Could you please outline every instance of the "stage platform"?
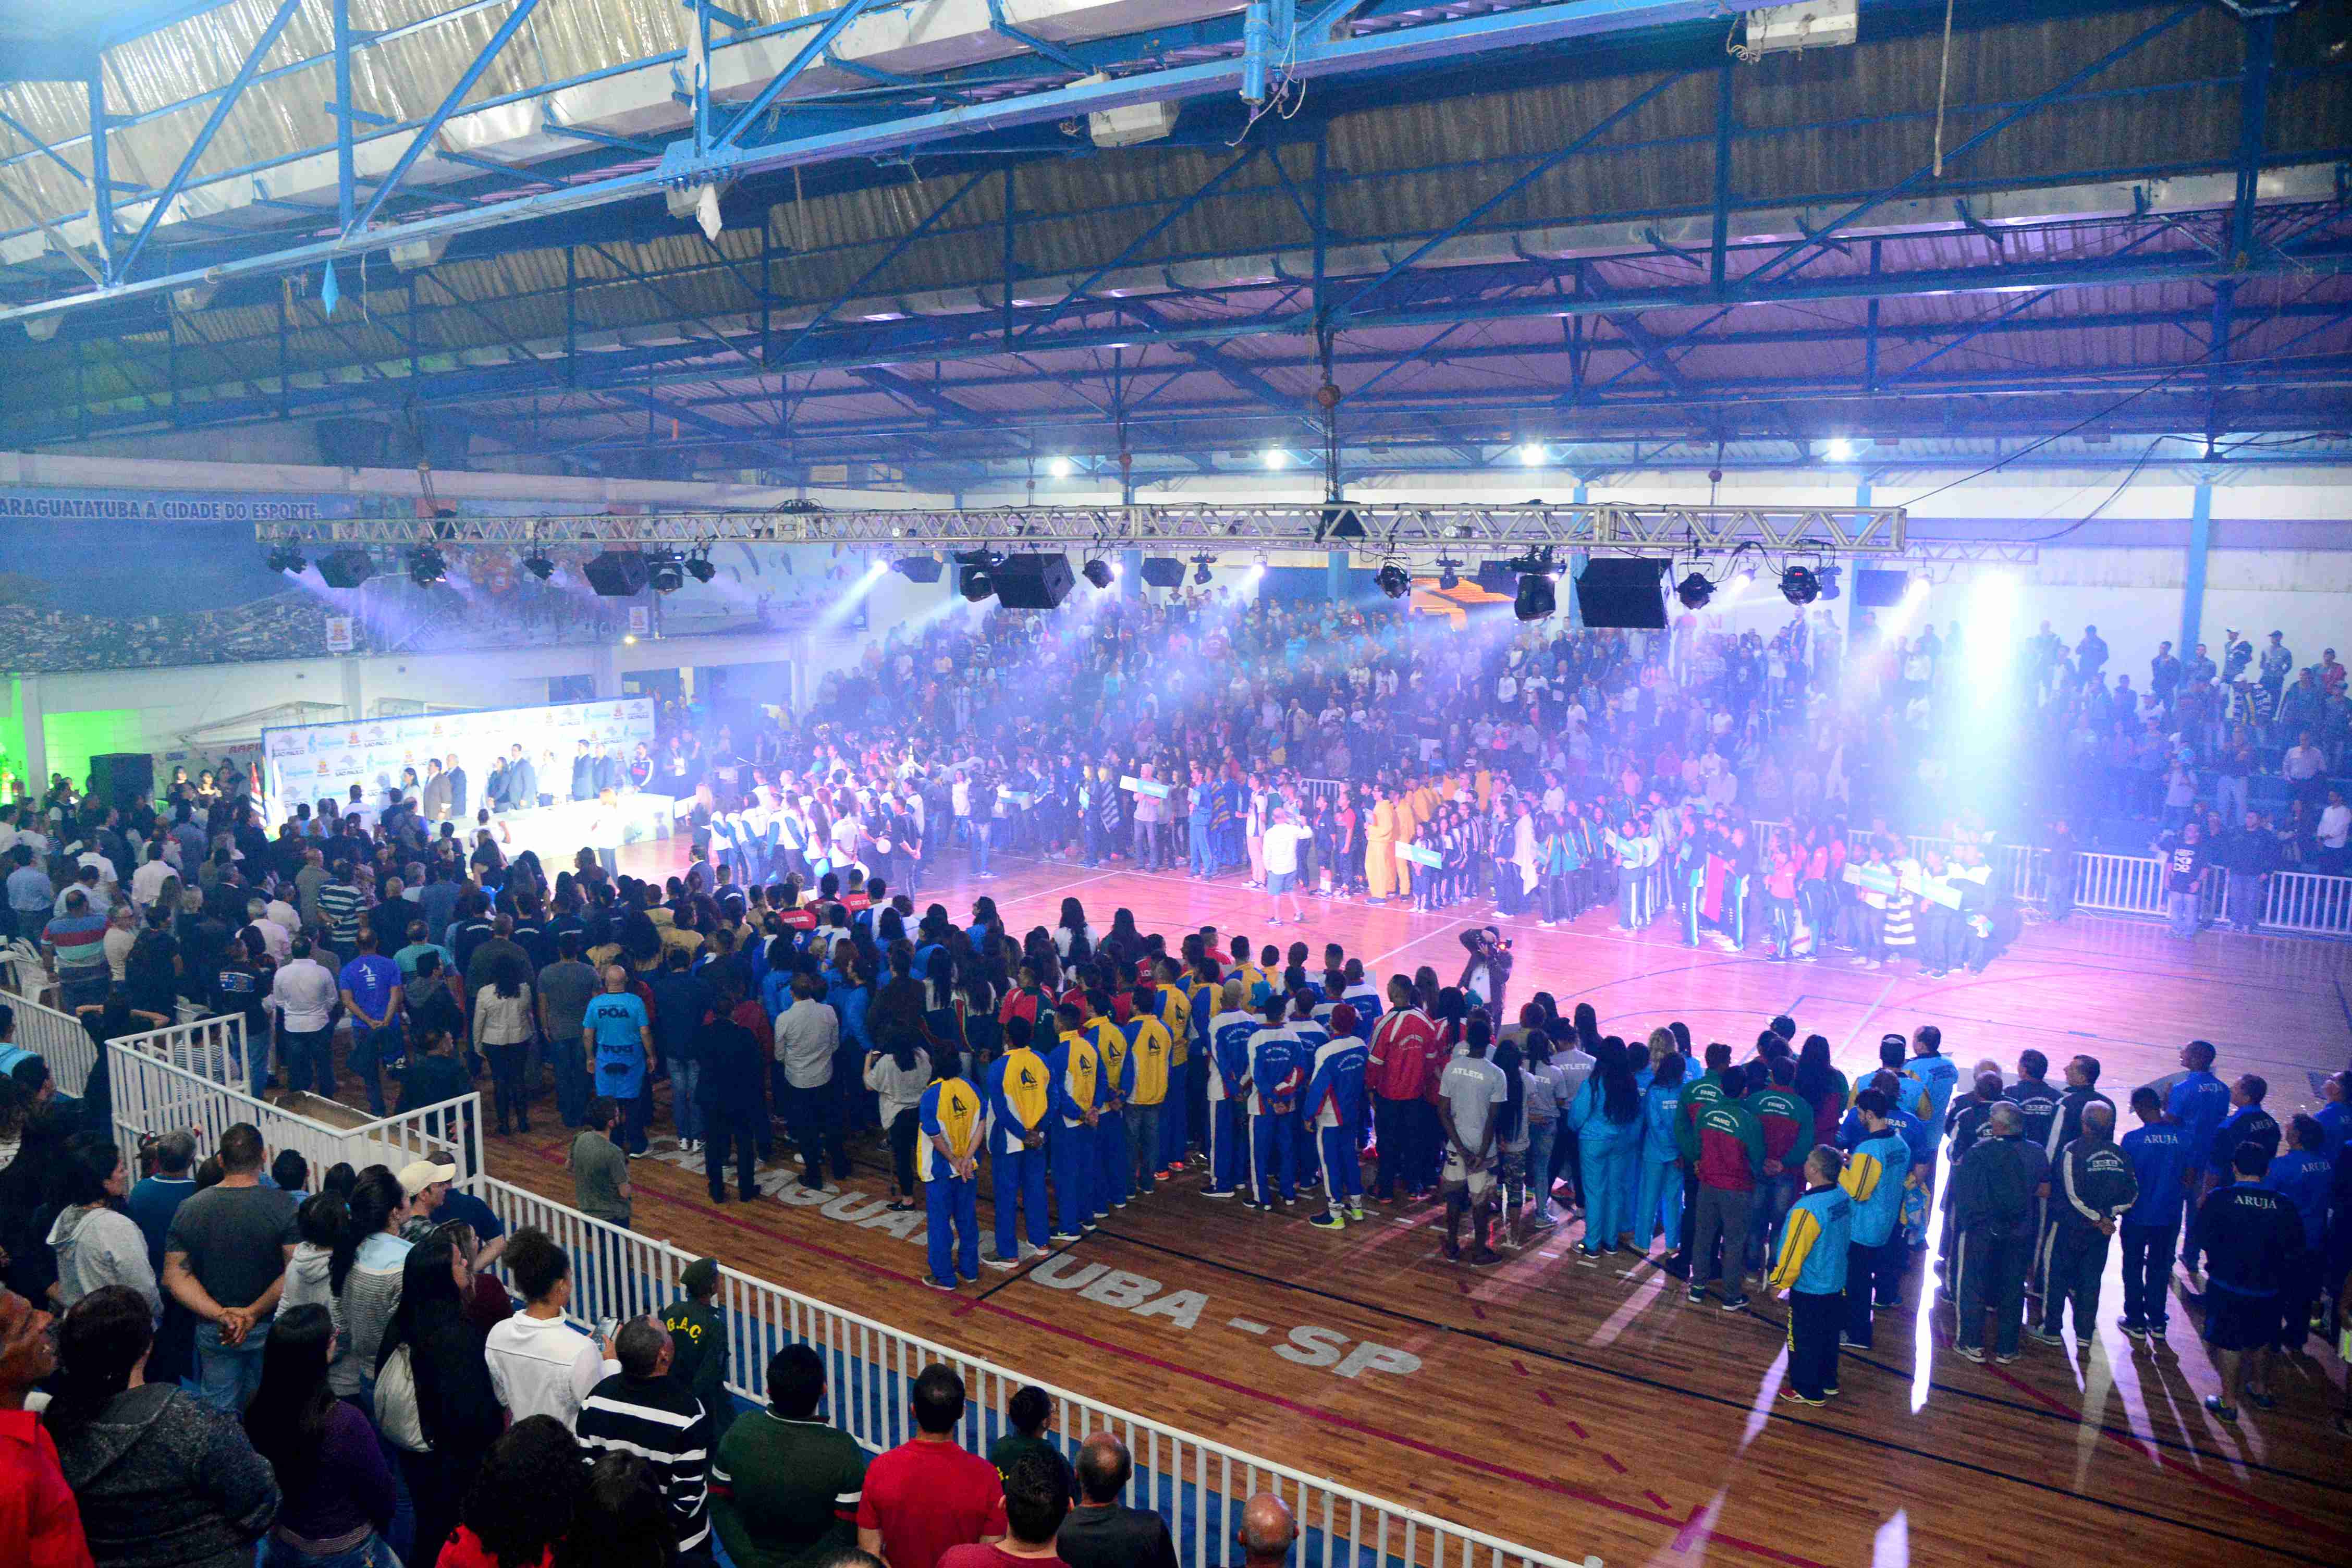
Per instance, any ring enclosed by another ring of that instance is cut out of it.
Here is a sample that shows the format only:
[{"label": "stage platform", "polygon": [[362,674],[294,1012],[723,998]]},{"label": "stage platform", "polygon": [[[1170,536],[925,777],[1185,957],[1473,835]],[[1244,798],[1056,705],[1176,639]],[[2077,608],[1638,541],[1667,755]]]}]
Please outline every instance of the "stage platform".
[{"label": "stage platform", "polygon": [[[2188,1313],[2176,1308],[2170,1347],[2151,1357],[2112,1327],[2121,1293],[2112,1271],[2095,1342],[2065,1352],[2032,1345],[2014,1366],[1970,1365],[1945,1348],[1948,1313],[1923,1326],[1909,1308],[1880,1317],[1875,1351],[1845,1359],[1842,1394],[1825,1409],[1783,1406],[1784,1310],[1762,1297],[1745,1313],[1695,1306],[1652,1268],[1578,1267],[1566,1225],[1489,1272],[1444,1264],[1427,1209],[1381,1208],[1337,1235],[1199,1197],[1197,1171],[1108,1218],[1097,1234],[951,1297],[924,1290],[908,1217],[886,1213],[887,1152],[868,1139],[843,1194],[822,1204],[709,1205],[699,1171],[663,1137],[635,1168],[637,1227],[807,1293],[1391,1499],[1568,1557],[1611,1563],[2043,1564],[2091,1553],[2132,1563],[2336,1563],[2352,1559],[2345,1442],[2329,1430],[2344,1373],[2333,1354],[2282,1367],[2279,1408],[2225,1428],[2200,1408],[2217,1381]],[[2352,1058],[2352,950],[2336,943],[2210,934],[2182,943],[2156,925],[2085,917],[2034,928],[1987,974],[1941,980],[1682,947],[1665,925],[1635,936],[1610,931],[1605,911],[1561,930],[1499,921],[1517,944],[1512,994],[1592,1001],[1609,1031],[1629,1035],[1681,1016],[1698,1038],[1745,1043],[1777,1011],[1831,1038],[1843,1067],[1865,1064],[1880,1033],[1937,1021],[1962,1068],[1989,1055],[2011,1068],[2021,1047],[2098,1056],[2112,1091],[2170,1072],[2182,1040],[2214,1039],[2223,1071],[2264,1073],[2280,1116],[2315,1104],[2313,1078]],[[1237,885],[998,856],[999,879],[968,880],[960,857],[916,895],[962,915],[978,891],[993,896],[1016,935],[1076,895],[1098,930],[1124,905],[1145,929],[1177,933],[1206,922],[1260,940],[1339,941],[1383,975],[1426,962],[1451,982],[1464,959],[1456,933],[1484,917],[1311,900],[1307,926],[1265,927],[1265,899]],[[569,1201],[564,1134],[544,1098],[532,1137],[490,1140],[491,1173]],[[684,843],[625,849],[621,865],[642,875],[677,868]],[[784,1190],[797,1168],[779,1159],[761,1185]]]}]

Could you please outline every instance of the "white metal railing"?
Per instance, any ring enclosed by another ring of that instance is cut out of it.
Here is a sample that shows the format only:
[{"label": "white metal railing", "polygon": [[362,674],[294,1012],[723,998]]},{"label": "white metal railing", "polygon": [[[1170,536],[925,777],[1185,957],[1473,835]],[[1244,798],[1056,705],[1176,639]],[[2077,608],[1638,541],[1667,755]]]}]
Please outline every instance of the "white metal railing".
[{"label": "white metal railing", "polygon": [[[1299,1568],[1570,1568],[1572,1561],[1488,1536],[1076,1394],[722,1266],[718,1303],[727,1326],[730,1392],[762,1405],[767,1362],[784,1344],[805,1343],[824,1358],[827,1378],[825,1408],[834,1424],[872,1452],[910,1438],[908,1415],[912,1382],[925,1366],[943,1363],[962,1376],[969,1398],[961,1440],[975,1453],[1012,1430],[1005,1410],[1017,1388],[1042,1386],[1055,1405],[1055,1433],[1070,1438],[1107,1431],[1124,1440],[1135,1460],[1129,1503],[1158,1511],[1170,1522],[1182,1568],[1223,1568],[1242,1559],[1234,1539],[1244,1501],[1255,1492],[1275,1492],[1289,1506],[1303,1532],[1297,1550]],[[679,1296],[678,1278],[694,1255],[599,1220],[535,1193],[485,1177],[473,1188],[509,1226],[537,1225],[565,1248],[575,1263],[572,1315],[585,1323],[656,1310]],[[1585,1557],[1582,1568],[1601,1568],[1598,1557]]]},{"label": "white metal railing", "polygon": [[[127,1159],[134,1159],[141,1137],[182,1129],[194,1132],[201,1149],[214,1149],[228,1128],[241,1122],[255,1125],[270,1149],[293,1149],[320,1173],[335,1163],[383,1164],[394,1170],[420,1157],[446,1157],[464,1178],[480,1171],[479,1094],[388,1118],[340,1127],[288,1111],[156,1055],[131,1047],[127,1039],[110,1044],[108,1066],[116,1133]],[[440,1121],[455,1123],[436,1131]]]},{"label": "white metal railing", "polygon": [[2352,935],[2352,878],[2285,871],[2272,873],[2267,889],[2264,925],[2284,931]]},{"label": "white metal railing", "polygon": [[78,1098],[83,1096],[97,1059],[97,1047],[79,1018],[12,991],[1,998],[15,1014],[14,1045],[42,1058],[59,1093]]},{"label": "white metal railing", "polygon": [[226,1088],[242,1089],[247,1085],[244,1018],[240,1013],[184,1022],[119,1038],[114,1043],[143,1055],[160,1058],[184,1071]]}]

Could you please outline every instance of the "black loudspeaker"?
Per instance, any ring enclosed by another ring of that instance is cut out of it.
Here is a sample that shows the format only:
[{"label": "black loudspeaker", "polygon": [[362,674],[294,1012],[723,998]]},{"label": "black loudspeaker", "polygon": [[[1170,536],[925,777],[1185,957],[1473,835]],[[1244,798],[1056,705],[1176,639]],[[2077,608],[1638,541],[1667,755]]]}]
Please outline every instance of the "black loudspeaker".
[{"label": "black loudspeaker", "polygon": [[108,805],[127,813],[135,804],[153,798],[154,761],[148,753],[111,753],[94,756],[89,760],[93,793]]},{"label": "black loudspeaker", "polygon": [[346,548],[319,557],[315,563],[323,582],[331,588],[350,589],[358,587],[375,573],[373,557],[366,550]]},{"label": "black loudspeaker", "polygon": [[1901,571],[1864,568],[1855,570],[1853,577],[1853,603],[1859,608],[1874,610],[1895,608],[1902,603],[1909,584],[1909,574]]},{"label": "black loudspeaker", "polygon": [[321,461],[329,467],[364,468],[385,466],[391,453],[392,429],[388,424],[372,420],[352,418],[331,418],[319,420],[313,428]]},{"label": "black loudspeaker", "polygon": [[1476,569],[1475,579],[1477,586],[1488,593],[1502,595],[1509,595],[1516,593],[1518,574],[1508,563],[1490,561],[1480,564]]},{"label": "black loudspeaker", "polygon": [[1139,569],[1144,586],[1164,589],[1171,589],[1182,586],[1186,569],[1183,562],[1174,557],[1144,557]]},{"label": "black loudspeaker", "polygon": [[900,558],[895,563],[897,570],[911,583],[921,584],[938,584],[942,575],[943,563],[933,555],[919,555]]},{"label": "black loudspeaker", "polygon": [[637,551],[607,551],[588,561],[583,569],[585,576],[596,595],[609,597],[631,597],[646,591],[649,569],[645,555]]},{"label": "black loudspeaker", "polygon": [[1575,584],[1577,603],[1583,626],[1595,628],[1664,629],[1667,624],[1663,589],[1663,563],[1654,559],[1596,557],[1590,559]]},{"label": "black loudspeaker", "polygon": [[1066,554],[1024,554],[1008,556],[993,574],[998,602],[1006,608],[1051,610],[1059,606],[1073,586],[1074,577]]}]

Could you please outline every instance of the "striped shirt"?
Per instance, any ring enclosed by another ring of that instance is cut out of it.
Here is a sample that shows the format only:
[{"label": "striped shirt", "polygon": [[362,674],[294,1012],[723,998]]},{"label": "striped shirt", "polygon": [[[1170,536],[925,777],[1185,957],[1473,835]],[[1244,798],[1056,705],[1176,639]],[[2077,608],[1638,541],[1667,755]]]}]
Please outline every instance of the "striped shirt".
[{"label": "striped shirt", "polygon": [[320,887],[316,899],[320,917],[328,927],[331,941],[338,949],[347,951],[356,942],[363,899],[357,887],[346,881],[331,881]]},{"label": "striped shirt", "polygon": [[667,1376],[637,1381],[617,1373],[601,1381],[582,1405],[575,1431],[583,1447],[593,1451],[627,1453],[646,1461],[671,1511],[681,1552],[700,1547],[709,1537],[709,1479],[713,1425],[698,1397],[681,1381]]}]

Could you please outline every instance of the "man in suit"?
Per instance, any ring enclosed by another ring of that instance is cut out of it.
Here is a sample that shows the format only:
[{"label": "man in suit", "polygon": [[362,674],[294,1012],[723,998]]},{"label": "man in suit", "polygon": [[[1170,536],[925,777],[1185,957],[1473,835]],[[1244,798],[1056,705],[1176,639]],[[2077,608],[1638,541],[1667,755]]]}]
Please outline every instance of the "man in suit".
[{"label": "man in suit", "polygon": [[572,765],[570,798],[578,801],[594,798],[597,792],[595,778],[595,762],[589,741],[583,739],[577,742],[576,751]]},{"label": "man in suit", "polygon": [[451,817],[451,784],[439,758],[427,758],[427,775],[420,792],[420,810],[427,822],[437,822]]},{"label": "man in suit", "polygon": [[468,781],[460,758],[453,752],[447,760],[447,768],[445,776],[449,789],[449,812],[453,819],[462,821],[466,818],[468,803]]},{"label": "man in suit", "polygon": [[539,785],[536,772],[521,746],[517,743],[510,748],[506,775],[505,799],[501,809],[511,810],[530,809],[538,805]]},{"label": "man in suit", "polygon": [[593,767],[594,788],[599,793],[606,789],[618,790],[623,786],[624,779],[620,763],[612,755],[608,747],[600,743],[594,748]]}]

